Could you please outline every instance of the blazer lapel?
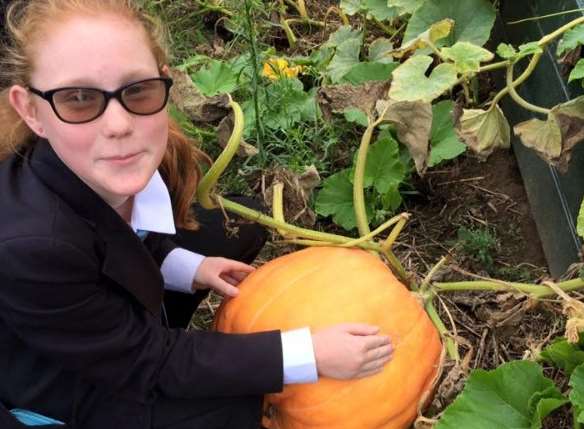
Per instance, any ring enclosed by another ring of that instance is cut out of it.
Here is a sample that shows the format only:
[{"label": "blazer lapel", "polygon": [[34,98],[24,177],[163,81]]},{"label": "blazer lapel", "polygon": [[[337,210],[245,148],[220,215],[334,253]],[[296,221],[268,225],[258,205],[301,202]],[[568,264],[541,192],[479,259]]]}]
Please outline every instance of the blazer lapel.
[{"label": "blazer lapel", "polygon": [[147,310],[156,316],[160,315],[163,293],[163,280],[159,268],[153,258],[129,226],[107,203],[72,172],[59,158],[46,140],[38,140],[29,154],[29,162],[32,170],[43,182],[80,216],[86,220],[95,230],[98,237],[102,239],[105,247],[102,273],[130,292]]}]

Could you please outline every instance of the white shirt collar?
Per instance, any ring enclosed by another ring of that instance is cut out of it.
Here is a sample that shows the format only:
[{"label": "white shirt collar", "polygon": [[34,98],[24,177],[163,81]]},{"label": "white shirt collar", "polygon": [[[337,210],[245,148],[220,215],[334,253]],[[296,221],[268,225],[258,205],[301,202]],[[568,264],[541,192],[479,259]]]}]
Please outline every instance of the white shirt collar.
[{"label": "white shirt collar", "polygon": [[139,230],[172,234],[176,233],[170,196],[167,188],[158,171],[156,171],[144,189],[135,195],[133,205],[130,225],[135,232]]}]

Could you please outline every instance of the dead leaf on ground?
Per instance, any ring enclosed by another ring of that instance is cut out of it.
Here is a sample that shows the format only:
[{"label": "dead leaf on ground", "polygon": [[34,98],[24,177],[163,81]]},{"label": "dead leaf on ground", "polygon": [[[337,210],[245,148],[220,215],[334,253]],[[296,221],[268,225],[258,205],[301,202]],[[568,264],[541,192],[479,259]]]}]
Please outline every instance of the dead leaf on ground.
[{"label": "dead leaf on ground", "polygon": [[318,102],[325,117],[330,120],[332,113],[342,113],[348,108],[353,107],[357,108],[368,114],[372,113],[377,101],[385,98],[390,86],[390,82],[386,81],[371,81],[361,85],[340,85],[322,86],[318,93]]},{"label": "dead leaf on ground", "polygon": [[418,174],[423,175],[427,166],[427,161],[429,154],[429,146],[432,123],[432,108],[431,103],[422,101],[396,101],[391,100],[380,100],[377,102],[376,109],[379,115],[384,115],[384,120],[394,125],[398,136],[398,140],[407,147],[411,156],[415,163]]},{"label": "dead leaf on ground", "polygon": [[226,116],[230,112],[228,96],[224,94],[212,97],[205,97],[195,87],[189,75],[185,72],[175,69],[171,69],[171,76],[174,82],[170,95],[172,101],[177,107],[181,111],[194,122],[205,123],[214,122]]},{"label": "dead leaf on ground", "polygon": [[303,173],[299,174],[283,168],[276,169],[264,180],[269,184],[266,188],[264,194],[264,201],[267,206],[272,206],[273,190],[274,183],[284,183],[283,193],[284,217],[287,222],[304,226],[313,226],[316,221],[316,216],[309,206],[309,201],[313,191],[321,182],[320,176],[315,167],[312,165],[307,167]]},{"label": "dead leaf on ground", "polygon": [[[222,119],[218,126],[217,131],[217,137],[219,145],[223,148],[225,148],[232,133],[234,125],[234,117],[233,113],[231,113]],[[242,137],[237,151],[237,155],[241,157],[248,157],[252,156],[257,155],[258,149],[254,146],[245,142]]]}]

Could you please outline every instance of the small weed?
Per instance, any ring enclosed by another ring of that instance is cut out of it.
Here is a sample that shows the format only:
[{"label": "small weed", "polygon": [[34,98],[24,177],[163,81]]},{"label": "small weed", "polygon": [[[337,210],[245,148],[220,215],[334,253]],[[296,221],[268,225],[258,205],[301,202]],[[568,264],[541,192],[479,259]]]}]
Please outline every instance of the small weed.
[{"label": "small weed", "polygon": [[462,252],[475,261],[484,266],[487,271],[491,271],[493,267],[494,261],[492,253],[497,249],[498,242],[493,231],[488,228],[482,228],[472,229],[465,227],[460,227],[457,232],[457,243]]}]

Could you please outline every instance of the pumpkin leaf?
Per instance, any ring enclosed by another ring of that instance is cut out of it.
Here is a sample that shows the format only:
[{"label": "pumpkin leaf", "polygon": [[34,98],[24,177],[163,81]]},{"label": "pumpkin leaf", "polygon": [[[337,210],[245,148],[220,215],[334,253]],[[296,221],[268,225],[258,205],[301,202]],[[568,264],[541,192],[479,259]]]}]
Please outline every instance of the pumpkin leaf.
[{"label": "pumpkin leaf", "polygon": [[378,38],[371,43],[369,47],[368,60],[372,62],[385,63],[394,63],[391,54],[393,49],[393,45],[391,41],[385,38]]},{"label": "pumpkin leaf", "polygon": [[579,212],[577,220],[577,231],[578,235],[584,239],[584,200],[583,200],[579,210]]},{"label": "pumpkin leaf", "polygon": [[545,158],[551,160],[556,159],[561,155],[562,147],[562,138],[561,131],[553,115],[548,115],[548,119],[545,121],[537,119],[533,119],[519,123],[514,128],[514,132],[521,140],[524,146],[534,149]]},{"label": "pumpkin leaf", "polygon": [[[323,182],[323,187],[317,195],[315,203],[315,210],[319,215],[326,216],[332,216],[334,223],[349,231],[357,226],[353,202],[353,185],[351,181],[351,169],[347,168],[326,178]],[[366,211],[369,220],[373,211],[370,201],[366,199]]]},{"label": "pumpkin leaf", "polygon": [[426,0],[387,0],[387,4],[391,7],[395,7],[398,8],[400,15],[405,14],[411,14],[415,12]]},{"label": "pumpkin leaf", "polygon": [[323,182],[323,187],[317,195],[315,203],[315,210],[319,215],[326,216],[332,216],[335,223],[347,230],[353,229],[356,225],[356,218],[354,213],[353,196],[353,186],[350,180],[350,169],[345,169],[326,178]]},{"label": "pumpkin leaf", "polygon": [[567,52],[574,49],[580,45],[584,44],[584,25],[580,24],[564,33],[563,37],[559,42],[557,48],[556,54],[558,57],[562,56]]},{"label": "pumpkin leaf", "polygon": [[461,117],[459,118],[456,126],[457,134],[472,151],[487,158],[496,148],[510,148],[510,126],[504,114],[497,104],[488,110],[474,109],[464,109]]},{"label": "pumpkin leaf", "polygon": [[444,100],[432,106],[432,124],[430,141],[431,147],[430,156],[428,162],[428,167],[433,167],[446,160],[453,159],[465,152],[467,147],[459,140],[454,127],[454,121],[452,113],[454,104],[451,100]]},{"label": "pumpkin leaf", "polygon": [[584,365],[580,365],[576,367],[571,376],[569,381],[569,385],[572,389],[569,395],[569,398],[576,411],[575,416],[579,423],[584,423]]},{"label": "pumpkin leaf", "polygon": [[364,187],[374,187],[378,193],[383,195],[387,193],[392,189],[396,189],[405,178],[406,171],[404,165],[401,163],[398,142],[389,133],[385,133],[385,135],[372,144],[368,152],[364,177]]},{"label": "pumpkin leaf", "polygon": [[414,161],[417,170],[420,175],[425,172],[427,163],[429,142],[432,125],[432,108],[430,103],[419,100],[415,101],[397,101],[391,100],[378,100],[376,108],[379,115],[383,114],[383,120],[394,125],[399,141],[407,147],[411,157]]},{"label": "pumpkin leaf", "polygon": [[430,25],[428,29],[418,35],[407,43],[402,43],[401,47],[393,50],[391,54],[396,58],[401,58],[405,55],[427,47],[436,44],[436,42],[448,36],[454,25],[454,21],[449,18],[445,18]]},{"label": "pumpkin leaf", "polygon": [[563,337],[558,337],[540,353],[540,356],[543,360],[552,364],[556,367],[562,369],[568,376],[572,373],[576,367],[584,363],[584,350],[582,350],[582,342],[583,338],[581,335],[580,340],[580,344],[574,344],[569,342]]},{"label": "pumpkin leaf", "polygon": [[555,166],[564,173],[567,169],[573,148],[584,139],[584,96],[580,96],[565,103],[560,104],[552,108],[546,121],[535,119],[520,123],[514,127],[515,134],[519,136],[524,145],[535,150],[538,155],[547,162]]},{"label": "pumpkin leaf", "polygon": [[508,44],[502,43],[497,47],[497,53],[501,58],[511,60],[512,62],[516,62],[525,57],[543,52],[543,49],[539,46],[538,42],[528,42],[530,43],[523,44],[519,46],[519,51],[515,50],[513,46]]},{"label": "pumpkin leaf", "polygon": [[358,30],[353,30],[351,26],[347,25],[342,26],[336,31],[330,35],[328,40],[323,44],[323,48],[336,48],[344,42],[348,40],[356,39],[362,41],[362,32]]},{"label": "pumpkin leaf", "polygon": [[339,83],[342,79],[355,65],[359,64],[359,58],[362,41],[360,37],[349,39],[341,43],[336,49],[336,51],[332,59],[327,68],[327,73],[329,76],[332,83]]},{"label": "pumpkin leaf", "polygon": [[453,30],[448,37],[441,40],[442,46],[450,46],[459,41],[469,42],[482,47],[490,37],[490,33],[495,21],[496,12],[491,2],[487,0],[426,0],[420,8],[416,9],[408,22],[403,43],[409,42],[428,29],[429,25],[448,17],[453,20],[455,24]]},{"label": "pumpkin leaf", "polygon": [[341,81],[350,83],[354,85],[358,85],[368,81],[382,81],[390,79],[392,73],[399,63],[361,62],[360,62],[352,67],[342,78]]},{"label": "pumpkin leaf", "polygon": [[568,401],[554,385],[553,381],[544,376],[541,367],[534,362],[526,361],[513,361],[504,364],[492,371],[476,370],[472,372],[462,392],[452,404],[448,406],[435,427],[437,429],[494,429],[541,429],[543,419],[553,411]]},{"label": "pumpkin leaf", "polygon": [[480,67],[481,62],[491,61],[494,57],[494,54],[487,50],[481,47],[468,42],[457,42],[451,47],[446,47],[441,49],[441,52],[444,57],[454,62],[457,72],[463,74],[478,72]]},{"label": "pumpkin leaf", "polygon": [[448,63],[441,64],[432,70],[431,74],[427,77],[425,73],[433,61],[431,56],[418,55],[410,58],[393,71],[393,80],[389,92],[389,98],[399,101],[413,101],[420,100],[429,102],[436,98],[449,89],[457,82],[457,75],[455,66]]},{"label": "pumpkin leaf", "polygon": [[341,0],[340,7],[347,15],[352,16],[358,14],[364,14],[369,19],[375,19],[381,21],[393,18],[399,16],[399,9],[397,8],[388,6],[387,0]]},{"label": "pumpkin leaf", "polygon": [[584,59],[580,59],[576,64],[570,73],[568,80],[568,82],[571,82],[575,80],[583,79],[584,77]]},{"label": "pumpkin leaf", "polygon": [[356,107],[349,107],[343,111],[344,116],[347,121],[351,123],[355,123],[364,127],[368,127],[368,118],[366,113],[362,110]]},{"label": "pumpkin leaf", "polygon": [[238,85],[238,78],[236,73],[224,62],[216,60],[212,60],[209,67],[201,69],[192,75],[193,82],[202,94],[209,97],[224,93],[229,93],[234,91]]}]

